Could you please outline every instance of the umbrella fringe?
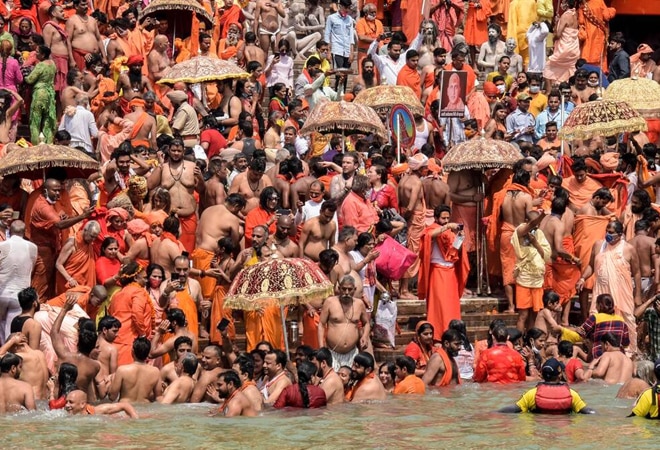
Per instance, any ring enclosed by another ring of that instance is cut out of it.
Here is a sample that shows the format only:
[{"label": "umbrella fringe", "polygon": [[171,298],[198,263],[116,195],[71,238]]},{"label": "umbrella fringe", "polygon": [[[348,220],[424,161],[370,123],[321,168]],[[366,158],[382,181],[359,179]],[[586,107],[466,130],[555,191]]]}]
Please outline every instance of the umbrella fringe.
[{"label": "umbrella fringe", "polygon": [[228,79],[236,79],[249,78],[251,74],[245,73],[239,75],[235,74],[219,75],[211,75],[199,77],[167,78],[162,79],[156,82],[159,84],[174,84],[180,82],[188,83],[192,84],[213,81],[220,81]]},{"label": "umbrella fringe", "polygon": [[40,162],[13,165],[4,169],[0,169],[0,176],[5,176],[17,173],[35,171],[33,170],[49,169],[55,167],[70,168],[94,170],[98,170],[98,163],[94,164],[86,162],[76,161],[58,161],[54,166],[53,161],[48,160]]},{"label": "umbrella fringe", "polygon": [[567,139],[589,139],[595,135],[608,136],[614,136],[622,133],[644,131],[648,131],[648,123],[641,117],[631,119],[611,120],[604,127],[604,123],[598,123],[585,125],[569,126],[562,127],[558,134],[560,138]]},{"label": "umbrella fringe", "polygon": [[139,18],[141,20],[145,17],[158,12],[168,11],[168,12],[180,10],[187,11],[194,13],[197,13],[199,18],[203,18],[208,24],[213,24],[213,17],[200,5],[196,3],[190,3],[182,1],[171,0],[166,2],[160,2],[157,4],[150,4],[140,13]]},{"label": "umbrella fringe", "polygon": [[482,170],[487,169],[502,168],[513,169],[514,164],[505,163],[501,162],[489,162],[486,161],[477,163],[476,162],[462,163],[446,163],[442,166],[444,170],[451,171],[474,170]]},{"label": "umbrella fringe", "polygon": [[309,303],[315,299],[322,298],[324,299],[334,294],[334,287],[330,286],[321,289],[317,289],[302,293],[300,289],[292,289],[268,294],[265,298],[262,294],[256,295],[243,295],[239,294],[226,296],[224,300],[224,307],[232,309],[249,310],[255,310],[261,307],[268,306],[292,306]]}]

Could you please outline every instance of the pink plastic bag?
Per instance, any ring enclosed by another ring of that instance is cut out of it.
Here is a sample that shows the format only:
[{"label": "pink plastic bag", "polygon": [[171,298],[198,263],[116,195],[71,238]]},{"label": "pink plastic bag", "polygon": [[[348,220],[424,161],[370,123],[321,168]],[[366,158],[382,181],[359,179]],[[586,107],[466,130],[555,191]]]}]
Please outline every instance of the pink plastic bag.
[{"label": "pink plastic bag", "polygon": [[388,279],[393,280],[399,280],[404,274],[407,269],[415,262],[417,255],[405,247],[389,236],[387,236],[383,242],[376,247],[380,254],[376,261],[377,272]]}]

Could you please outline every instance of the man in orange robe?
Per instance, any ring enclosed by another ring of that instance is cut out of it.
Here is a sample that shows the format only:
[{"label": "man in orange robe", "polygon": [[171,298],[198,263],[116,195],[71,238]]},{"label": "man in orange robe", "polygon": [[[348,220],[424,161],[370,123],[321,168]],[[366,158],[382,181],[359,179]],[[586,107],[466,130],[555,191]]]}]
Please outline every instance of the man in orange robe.
[{"label": "man in orange robe", "polygon": [[461,378],[454,357],[458,355],[458,352],[462,344],[460,334],[454,330],[447,330],[441,335],[442,346],[435,347],[433,355],[431,355],[424,374],[422,380],[425,384],[430,386],[441,387],[450,385],[454,380],[456,384],[461,384]]},{"label": "man in orange robe", "polygon": [[97,221],[89,221],[86,225],[65,243],[56,261],[56,292],[58,295],[67,291],[67,289],[80,285],[87,286],[94,286],[96,282],[95,262],[94,257],[93,243],[100,232],[100,227]]},{"label": "man in orange robe", "polygon": [[109,307],[108,313],[120,321],[122,325],[113,343],[118,351],[117,366],[133,363],[132,346],[135,339],[140,336],[151,336],[154,317],[154,309],[148,293],[145,289],[146,279],[145,271],[139,264],[132,262],[124,266],[120,272],[120,277],[123,288],[113,296]]},{"label": "man in orange robe", "polygon": [[450,214],[450,208],[442,204],[434,210],[435,223],[426,228],[422,235],[421,240],[418,297],[427,299],[427,319],[434,327],[434,338],[439,340],[442,336],[442,332],[447,329],[452,319],[460,319],[461,315],[460,300],[466,284],[469,271],[469,262],[465,245],[455,248],[454,243],[458,236],[463,236],[464,231],[459,231],[459,225],[455,223],[449,223]]},{"label": "man in orange robe", "polygon": [[587,167],[584,161],[580,160],[576,160],[571,167],[573,175],[564,179],[561,185],[569,192],[570,198],[570,206],[575,211],[586,205],[592,198],[593,193],[602,187],[600,183],[587,175]]},{"label": "man in orange robe", "polygon": [[616,14],[616,8],[611,8],[606,6],[604,0],[584,0],[578,8],[578,27],[579,31],[578,35],[581,46],[581,58],[585,59],[588,64],[599,66],[605,71],[607,70],[606,38],[609,33],[609,21],[613,19]]},{"label": "man in orange robe", "polygon": [[101,285],[97,285],[93,287],[82,285],[78,285],[51,299],[46,302],[50,306],[62,308],[65,304],[67,296],[75,295],[77,304],[85,311],[92,320],[95,320],[99,310],[100,305],[107,299],[107,290]]},{"label": "man in orange robe", "polygon": [[[402,17],[402,30],[406,37],[408,46],[415,39],[420,31],[422,21],[424,17],[429,17],[429,13],[433,2],[429,0],[425,1],[419,0],[401,0],[400,6]],[[423,6],[426,11],[421,11]]]},{"label": "man in orange robe", "polygon": [[417,65],[419,61],[419,54],[416,50],[412,49],[406,52],[406,63],[399,72],[396,84],[400,86],[408,86],[413,90],[418,98],[421,98],[422,91],[421,84],[421,77],[417,68]]},{"label": "man in orange robe", "polygon": [[240,7],[229,0],[225,0],[224,2],[218,2],[216,11],[216,15],[214,18],[213,41],[217,42],[221,39],[227,37],[229,25],[233,23],[237,23],[241,24],[245,21],[245,17]]}]

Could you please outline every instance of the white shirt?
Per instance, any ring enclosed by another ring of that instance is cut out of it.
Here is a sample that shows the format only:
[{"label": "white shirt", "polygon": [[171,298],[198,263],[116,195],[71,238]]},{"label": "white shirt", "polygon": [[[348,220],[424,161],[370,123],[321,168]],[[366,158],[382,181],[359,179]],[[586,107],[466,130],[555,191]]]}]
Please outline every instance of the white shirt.
[{"label": "white shirt", "polygon": [[33,243],[24,239],[19,236],[12,236],[7,240],[0,243],[0,296],[7,297],[13,297],[22,290],[30,286],[32,271],[36,261],[37,255],[37,246]]},{"label": "white shirt", "polygon": [[529,59],[528,72],[541,73],[544,69],[546,61],[546,38],[549,33],[549,30],[547,26],[544,22],[540,22],[540,26],[531,25],[526,34],[529,47]]},{"label": "white shirt", "polygon": [[88,154],[93,154],[94,150],[92,146],[92,137],[96,138],[99,134],[94,115],[82,106],[77,105],[75,114],[71,116],[64,114],[59,125],[59,130],[66,130],[71,136],[71,147],[82,146]]},{"label": "white shirt", "polygon": [[[406,57],[404,52],[401,53],[397,61],[392,60],[390,56],[388,55],[383,56],[378,54],[378,40],[374,40],[368,49],[368,53],[372,58],[382,78],[384,78],[387,85],[396,85],[398,74],[406,63]],[[422,33],[419,33],[408,49],[418,50],[421,44],[422,38]]]}]

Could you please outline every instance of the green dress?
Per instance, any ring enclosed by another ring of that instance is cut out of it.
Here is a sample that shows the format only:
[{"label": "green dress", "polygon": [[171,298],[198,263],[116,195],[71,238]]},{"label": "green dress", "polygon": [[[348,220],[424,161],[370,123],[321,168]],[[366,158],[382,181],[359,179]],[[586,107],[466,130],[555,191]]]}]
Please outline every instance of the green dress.
[{"label": "green dress", "polygon": [[39,135],[43,132],[45,143],[52,144],[57,125],[54,81],[57,70],[55,64],[51,63],[39,62],[32,71],[25,79],[27,83],[33,85],[32,101],[30,111],[30,122],[31,142],[36,146],[39,142]]}]

